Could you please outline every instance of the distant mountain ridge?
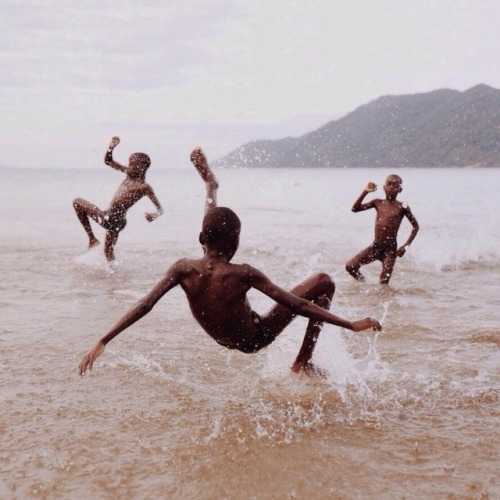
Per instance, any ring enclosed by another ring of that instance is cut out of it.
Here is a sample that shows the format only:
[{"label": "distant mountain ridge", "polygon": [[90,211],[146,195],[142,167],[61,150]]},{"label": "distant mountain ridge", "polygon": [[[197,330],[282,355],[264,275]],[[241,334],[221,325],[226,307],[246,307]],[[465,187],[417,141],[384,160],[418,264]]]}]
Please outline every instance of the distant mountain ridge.
[{"label": "distant mountain ridge", "polygon": [[359,107],[342,118],[330,122],[316,130],[296,138],[287,138],[276,140],[257,140],[244,145],[214,163],[218,167],[244,166],[253,167],[463,167],[467,166],[486,167],[500,167],[500,90],[481,84],[463,92],[447,89],[412,95],[384,96]]}]

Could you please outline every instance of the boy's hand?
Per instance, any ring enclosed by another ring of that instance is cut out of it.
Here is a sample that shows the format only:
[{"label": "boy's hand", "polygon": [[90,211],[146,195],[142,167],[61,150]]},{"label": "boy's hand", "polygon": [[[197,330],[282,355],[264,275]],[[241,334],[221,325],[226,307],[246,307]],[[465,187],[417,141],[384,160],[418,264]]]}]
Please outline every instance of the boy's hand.
[{"label": "boy's hand", "polygon": [[396,253],[397,257],[403,257],[406,251],[406,249],[404,245],[398,249]]},{"label": "boy's hand", "polygon": [[79,372],[80,376],[83,376],[87,370],[92,371],[94,361],[101,355],[105,348],[105,345],[100,340],[93,349],[87,354],[83,357],[81,362],[79,366]]},{"label": "boy's hand", "polygon": [[373,192],[377,190],[377,185],[374,183],[370,181],[366,186],[365,189],[365,191],[369,192]]},{"label": "boy's hand", "polygon": [[381,331],[382,327],[379,322],[371,318],[365,318],[365,319],[353,322],[352,325],[352,331],[357,332],[372,328],[376,331]]},{"label": "boy's hand", "polygon": [[150,222],[154,221],[158,216],[158,214],[156,213],[149,213],[149,212],[144,214],[147,221]]},{"label": "boy's hand", "polygon": [[117,136],[113,136],[111,140],[109,145],[109,149],[114,149],[120,142],[120,138]]}]

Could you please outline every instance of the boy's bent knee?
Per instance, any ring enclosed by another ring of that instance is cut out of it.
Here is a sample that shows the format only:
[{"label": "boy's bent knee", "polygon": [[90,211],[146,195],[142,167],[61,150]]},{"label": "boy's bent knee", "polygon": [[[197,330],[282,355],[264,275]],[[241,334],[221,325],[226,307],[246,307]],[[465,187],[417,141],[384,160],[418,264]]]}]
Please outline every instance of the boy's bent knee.
[{"label": "boy's bent knee", "polygon": [[335,291],[335,284],[333,280],[329,274],[322,272],[316,274],[315,278],[316,278],[318,284],[324,289],[323,293],[332,294],[332,296]]},{"label": "boy's bent knee", "polygon": [[333,281],[331,277],[328,273],[324,272],[319,272],[316,274],[316,278],[319,282],[327,284],[333,284]]}]

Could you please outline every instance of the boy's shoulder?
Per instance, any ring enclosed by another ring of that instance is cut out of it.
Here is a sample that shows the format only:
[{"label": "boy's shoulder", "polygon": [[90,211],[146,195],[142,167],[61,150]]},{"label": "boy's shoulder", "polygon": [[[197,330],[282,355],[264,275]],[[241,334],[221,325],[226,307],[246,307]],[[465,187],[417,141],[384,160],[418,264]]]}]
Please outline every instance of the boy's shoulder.
[{"label": "boy's shoulder", "polygon": [[238,269],[234,271],[241,274],[242,278],[246,278],[251,281],[258,279],[264,279],[268,280],[269,279],[264,272],[257,268],[249,264],[245,263],[235,264]]},{"label": "boy's shoulder", "polygon": [[232,275],[242,280],[252,279],[252,278],[264,276],[264,273],[258,269],[247,263],[237,263],[229,262],[224,266],[226,271]]},{"label": "boy's shoulder", "polygon": [[143,191],[145,193],[153,190],[151,186],[144,178],[136,177],[132,177],[128,176],[127,179],[127,183],[131,188],[133,185],[134,189],[135,189]]},{"label": "boy's shoulder", "polygon": [[184,268],[188,268],[196,266],[201,263],[202,259],[198,258],[183,257],[179,259],[171,266],[173,267]]},{"label": "boy's shoulder", "polygon": [[409,208],[407,202],[400,200],[396,200],[395,199],[396,203],[400,209],[400,210],[405,211]]},{"label": "boy's shoulder", "polygon": [[241,262],[243,263],[235,263],[231,262],[230,265],[235,267],[236,268],[237,268],[243,272],[260,272],[258,269],[247,263]]},{"label": "boy's shoulder", "polygon": [[199,259],[193,259],[185,257],[179,259],[169,266],[168,273],[183,274],[191,270],[193,270],[197,267],[196,265]]}]

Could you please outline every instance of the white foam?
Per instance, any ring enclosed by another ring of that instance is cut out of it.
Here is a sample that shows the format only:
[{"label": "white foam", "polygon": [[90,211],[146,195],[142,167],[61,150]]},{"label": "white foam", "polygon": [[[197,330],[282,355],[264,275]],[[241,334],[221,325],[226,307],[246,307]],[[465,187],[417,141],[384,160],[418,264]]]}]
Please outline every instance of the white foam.
[{"label": "white foam", "polygon": [[148,356],[138,353],[134,353],[124,356],[115,352],[110,349],[110,354],[114,354],[113,358],[108,360],[108,365],[113,367],[124,366],[133,370],[147,377],[150,377],[162,380],[169,380],[172,378],[164,369],[162,365]]},{"label": "white foam", "polygon": [[105,257],[102,250],[102,245],[97,246],[92,248],[83,254],[74,257],[72,261],[78,264],[86,266],[96,269],[103,270],[109,274],[113,274],[118,267],[120,266],[120,262],[116,260],[109,262]]},{"label": "white foam", "polygon": [[[345,401],[347,389],[353,390],[360,395],[370,395],[371,391],[369,387],[370,383],[379,383],[389,379],[392,373],[387,363],[381,361],[377,348],[378,333],[367,331],[366,355],[360,358],[354,357],[349,351],[349,337],[352,332],[343,332],[339,328],[329,325],[325,325],[320,335],[313,357],[313,363],[327,374],[325,383],[334,387]],[[263,377],[270,379],[290,379],[290,367],[300,347],[305,330],[300,331],[300,327],[296,327],[292,331],[282,335],[276,341],[267,351],[267,361],[263,371]],[[314,383],[307,385],[307,377],[304,385],[298,384],[294,376],[294,391],[300,392],[314,390]]]}]

